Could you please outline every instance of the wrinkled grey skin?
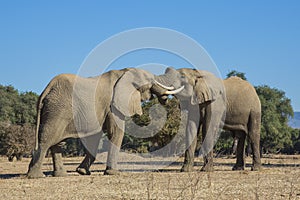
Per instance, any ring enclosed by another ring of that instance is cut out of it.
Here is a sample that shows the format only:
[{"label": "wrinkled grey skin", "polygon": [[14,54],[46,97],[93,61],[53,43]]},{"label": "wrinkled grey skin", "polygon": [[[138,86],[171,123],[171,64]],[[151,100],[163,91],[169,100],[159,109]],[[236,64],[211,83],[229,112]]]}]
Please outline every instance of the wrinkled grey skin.
[{"label": "wrinkled grey skin", "polygon": [[[63,74],[53,78],[40,96],[37,107],[37,115],[36,146],[27,174],[28,178],[33,178],[44,177],[41,167],[48,148],[51,152],[53,161],[54,176],[66,176],[66,171],[63,165],[60,142],[67,138],[77,138],[79,134],[82,139],[83,143],[97,147],[103,130],[107,132],[112,145],[110,147],[107,158],[107,166],[104,174],[114,174],[117,164],[118,153],[121,145],[124,133],[121,127],[118,126],[115,121],[116,117],[122,121],[125,116],[131,116],[135,114],[142,114],[141,101],[150,99],[153,88],[153,84],[154,76],[149,72],[139,69],[125,69],[121,70],[113,70],[93,78],[84,78],[69,74]],[[80,174],[90,174],[89,168],[95,159],[97,148],[89,148],[86,157],[77,169]],[[159,93],[163,93],[162,89],[158,88]]]},{"label": "wrinkled grey skin", "polygon": [[204,164],[200,171],[213,171],[213,153],[212,149],[214,144],[214,139],[219,129],[222,128],[233,132],[238,139],[236,164],[234,165],[233,170],[244,170],[245,163],[244,160],[244,144],[247,136],[253,151],[253,161],[252,170],[259,170],[261,167],[260,155],[259,151],[260,137],[261,113],[261,106],[260,101],[253,86],[249,83],[237,77],[232,77],[225,80],[221,80],[209,72],[185,68],[177,70],[169,67],[164,74],[158,79],[165,84],[171,86],[170,81],[175,88],[184,85],[185,89],[181,92],[175,95],[181,102],[181,106],[188,110],[188,122],[186,130],[188,147],[185,153],[185,158],[183,166],[181,170],[185,172],[192,171],[194,162],[194,155],[197,142],[197,138],[201,138],[199,133],[202,133],[202,142],[201,151],[204,156]]}]

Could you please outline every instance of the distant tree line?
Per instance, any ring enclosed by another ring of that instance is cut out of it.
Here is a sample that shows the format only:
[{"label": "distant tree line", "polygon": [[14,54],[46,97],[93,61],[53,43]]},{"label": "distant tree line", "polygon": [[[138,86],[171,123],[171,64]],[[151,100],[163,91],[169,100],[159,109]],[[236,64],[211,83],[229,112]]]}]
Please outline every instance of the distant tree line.
[{"label": "distant tree line", "polygon": [[36,116],[36,104],[38,97],[38,95],[32,92],[27,92],[21,93],[16,90],[13,86],[4,86],[0,85],[0,155],[7,155],[10,160],[11,160],[15,157],[20,160],[24,155],[30,155],[31,150],[33,149],[34,141],[34,136]]},{"label": "distant tree line", "polygon": [[[33,92],[20,92],[12,86],[4,86],[0,85],[0,155],[6,155],[11,160],[15,157],[20,159],[24,156],[30,156],[35,144],[36,106],[38,98],[37,94]],[[293,111],[290,100],[285,95],[284,91],[265,85],[255,87],[261,101],[262,107],[261,147],[262,153],[282,153],[293,154],[300,153],[300,129],[294,129],[288,126],[288,119],[293,116]],[[185,116],[181,113],[178,100],[172,97],[164,107],[167,112],[167,119],[163,127],[158,133],[148,138],[137,138],[126,133],[122,145],[123,150],[143,153],[156,150],[166,146],[174,137],[183,126],[180,126]],[[228,154],[232,153],[232,146],[233,142],[232,133],[223,131],[215,147],[216,154]],[[64,146],[64,156],[76,156],[84,154],[83,146],[79,139],[66,139]],[[156,98],[143,103],[143,116],[133,116],[132,119],[138,126],[146,126],[150,123],[149,110],[153,105],[158,104],[158,100]],[[237,71],[231,71],[226,77],[238,76],[246,80],[245,74]],[[170,150],[176,148],[169,145]]]}]

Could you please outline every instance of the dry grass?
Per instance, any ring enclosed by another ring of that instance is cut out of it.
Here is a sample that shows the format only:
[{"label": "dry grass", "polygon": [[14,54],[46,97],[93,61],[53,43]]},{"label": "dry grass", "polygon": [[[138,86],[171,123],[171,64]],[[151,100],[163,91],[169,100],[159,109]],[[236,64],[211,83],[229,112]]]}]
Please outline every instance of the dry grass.
[{"label": "dry grass", "polygon": [[[300,156],[284,156],[271,156],[263,158],[264,169],[259,172],[255,172],[249,171],[249,167],[244,171],[230,171],[235,159],[221,158],[215,159],[215,171],[211,173],[198,172],[186,173],[180,173],[179,170],[183,161],[181,159],[174,164],[157,172],[146,171],[142,172],[135,168],[135,171],[131,172],[126,171],[116,176],[103,176],[104,164],[99,162],[92,166],[92,176],[81,176],[75,173],[75,169],[83,158],[65,158],[66,167],[69,171],[69,177],[49,177],[41,179],[26,179],[25,175],[29,161],[29,159],[22,160],[24,161],[9,163],[6,158],[0,158],[0,199],[300,199]],[[43,168],[44,171],[52,171],[51,158],[46,158]],[[123,164],[121,169],[132,169],[132,163]],[[198,159],[196,164],[201,165],[202,160]],[[247,157],[247,163],[251,163],[251,159]],[[195,170],[199,169],[199,166],[195,166]],[[141,164],[141,168],[145,167]]]}]

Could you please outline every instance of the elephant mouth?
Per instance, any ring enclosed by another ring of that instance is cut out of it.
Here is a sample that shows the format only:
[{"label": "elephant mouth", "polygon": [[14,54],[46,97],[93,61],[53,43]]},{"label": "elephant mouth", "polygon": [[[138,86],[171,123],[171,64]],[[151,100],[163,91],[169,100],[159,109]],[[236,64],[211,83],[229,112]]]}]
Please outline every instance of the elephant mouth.
[{"label": "elephant mouth", "polygon": [[158,97],[158,101],[163,105],[166,105],[168,102],[168,95],[162,95]]},{"label": "elephant mouth", "polygon": [[153,84],[152,88],[152,92],[157,96],[159,101],[162,105],[166,105],[168,101],[168,96],[170,95],[174,95],[180,92],[184,89],[184,86],[180,86],[182,87],[176,89],[172,86],[167,86],[164,84],[156,80],[155,79],[155,84]]}]

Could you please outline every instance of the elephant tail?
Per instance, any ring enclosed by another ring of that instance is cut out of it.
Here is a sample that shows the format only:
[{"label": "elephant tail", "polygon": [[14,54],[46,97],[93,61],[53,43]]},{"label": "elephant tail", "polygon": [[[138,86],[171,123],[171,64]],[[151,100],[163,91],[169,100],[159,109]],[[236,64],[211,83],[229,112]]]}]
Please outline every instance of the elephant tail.
[{"label": "elephant tail", "polygon": [[43,102],[45,98],[49,93],[53,87],[58,81],[58,77],[54,77],[46,87],[42,93],[39,97],[37,105],[36,125],[35,136],[35,146],[34,151],[36,151],[38,150],[39,140],[39,135],[40,123],[41,111],[43,107]]},{"label": "elephant tail", "polygon": [[38,100],[37,106],[36,110],[37,108],[36,123],[35,138],[35,146],[34,151],[37,151],[38,147],[38,137],[39,133],[40,121],[40,116],[42,105],[41,95]]}]

